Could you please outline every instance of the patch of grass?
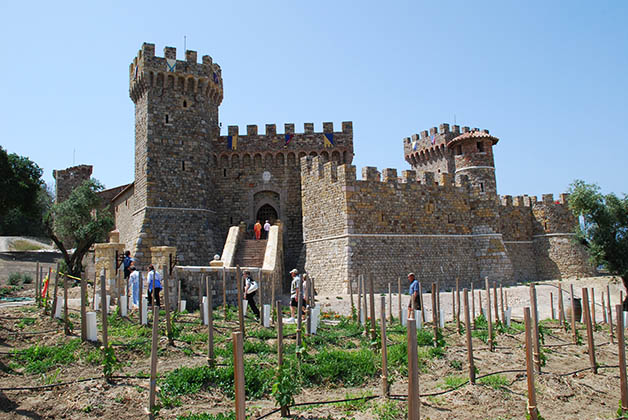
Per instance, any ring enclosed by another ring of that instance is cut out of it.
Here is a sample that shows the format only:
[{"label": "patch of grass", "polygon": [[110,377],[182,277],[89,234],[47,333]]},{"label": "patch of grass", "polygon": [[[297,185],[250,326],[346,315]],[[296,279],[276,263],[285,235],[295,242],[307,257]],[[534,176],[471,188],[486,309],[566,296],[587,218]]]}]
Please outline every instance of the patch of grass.
[{"label": "patch of grass", "polygon": [[406,419],[408,415],[407,412],[407,404],[403,402],[399,401],[389,400],[385,400],[381,402],[374,402],[372,405],[372,411],[375,415],[377,419],[382,420],[399,420]]},{"label": "patch of grass", "polygon": [[259,354],[266,354],[274,352],[274,349],[264,341],[258,341],[248,340],[243,342],[243,352],[246,354],[252,354],[250,353]]},{"label": "patch of grass", "polygon": [[450,376],[446,376],[443,380],[443,383],[438,385],[439,388],[444,389],[449,389],[456,388],[468,382],[468,380],[466,377],[458,375],[448,375]]},{"label": "patch of grass", "polygon": [[267,328],[260,328],[256,329],[247,331],[247,335],[251,337],[255,337],[256,338],[265,340],[269,339],[273,339],[277,337],[276,333],[273,329]]},{"label": "patch of grass", "polygon": [[181,415],[176,418],[178,420],[234,420],[236,419],[234,410],[226,414],[221,413],[215,414],[204,413],[194,414]]},{"label": "patch of grass", "polygon": [[458,360],[450,360],[449,365],[454,369],[460,371],[462,370],[462,362]]},{"label": "patch of grass", "polygon": [[477,381],[481,384],[492,387],[494,389],[499,390],[503,387],[506,387],[511,382],[504,375],[497,374],[491,375],[480,379]]},{"label": "patch of grass", "polygon": [[371,396],[373,392],[367,391],[357,394],[345,393],[345,399],[360,398],[355,400],[336,403],[334,404],[342,410],[345,414],[350,415],[356,412],[364,412],[368,409],[369,405],[369,400],[366,398]]},{"label": "patch of grass", "polygon": [[22,318],[16,325],[18,329],[23,329],[27,326],[33,325],[35,322],[35,318]]},{"label": "patch of grass", "polygon": [[21,239],[19,239],[11,242],[10,247],[12,251],[33,251],[42,249],[42,247],[29,241]]},{"label": "patch of grass", "polygon": [[372,377],[377,371],[377,359],[375,353],[368,349],[363,348],[356,351],[331,350],[323,349],[318,353],[312,356],[307,357],[306,363],[301,366],[304,384],[310,383],[314,384],[329,383],[342,384],[346,386],[358,386],[363,384],[367,378]]},{"label": "patch of grass", "polygon": [[73,339],[68,342],[57,346],[35,345],[25,349],[14,352],[14,359],[23,366],[28,373],[33,373],[42,374],[54,368],[72,363],[76,360],[77,351],[80,346],[80,339]]}]

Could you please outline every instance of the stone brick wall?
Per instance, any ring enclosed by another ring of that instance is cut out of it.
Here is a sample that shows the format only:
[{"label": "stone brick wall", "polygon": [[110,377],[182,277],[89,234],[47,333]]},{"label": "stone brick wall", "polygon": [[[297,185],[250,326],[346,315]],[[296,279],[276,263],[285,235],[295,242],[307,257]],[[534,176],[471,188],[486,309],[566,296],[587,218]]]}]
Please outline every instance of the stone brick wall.
[{"label": "stone brick wall", "polygon": [[65,201],[69,196],[72,191],[86,180],[90,179],[93,168],[91,165],[79,165],[60,170],[53,170],[53,176],[55,180],[55,202],[58,203]]}]

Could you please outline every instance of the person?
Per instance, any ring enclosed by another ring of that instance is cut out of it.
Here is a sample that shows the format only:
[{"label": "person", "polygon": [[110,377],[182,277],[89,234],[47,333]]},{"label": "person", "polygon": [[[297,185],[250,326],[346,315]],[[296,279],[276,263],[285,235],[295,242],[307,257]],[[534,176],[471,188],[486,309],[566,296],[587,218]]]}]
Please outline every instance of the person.
[{"label": "person", "polygon": [[299,289],[300,276],[298,275],[298,271],[296,268],[292,270],[291,269],[290,274],[292,278],[291,285],[291,302],[290,307],[291,317],[288,322],[295,322],[295,313],[298,307],[297,295],[301,301],[302,308],[305,308],[305,303],[303,297],[303,292]]},{"label": "person", "polygon": [[129,285],[132,291],[132,300],[133,304],[137,307],[139,306],[139,291],[140,273],[133,264],[130,267]]},{"label": "person", "polygon": [[[148,297],[149,305],[155,306],[160,306],[160,298],[159,294],[162,289],[161,280],[161,274],[156,271],[153,264],[150,264],[148,268],[149,268],[148,279]],[[155,301],[153,304],[153,296]]]},{"label": "person", "polygon": [[271,226],[268,219],[267,221],[266,219],[264,226],[263,225],[265,239],[268,239],[269,235],[269,231]]},{"label": "person", "polygon": [[249,306],[253,312],[258,321],[260,317],[260,312],[256,305],[254,297],[258,288],[258,284],[250,277],[250,271],[244,269],[243,273],[244,287],[245,298],[247,301]]},{"label": "person", "polygon": [[124,280],[128,279],[131,273],[130,269],[131,263],[132,265],[133,259],[131,258],[130,251],[126,250],[124,254],[123,262],[124,274]]},{"label": "person", "polygon": [[416,279],[414,273],[408,273],[408,280],[410,283],[409,291],[410,297],[410,301],[408,307],[408,317],[414,317],[413,308],[414,304],[414,310],[421,310],[421,301],[419,291],[419,283]]},{"label": "person", "polygon": [[258,219],[254,226],[255,239],[258,240],[260,240],[261,236],[262,225],[261,224],[259,220]]}]

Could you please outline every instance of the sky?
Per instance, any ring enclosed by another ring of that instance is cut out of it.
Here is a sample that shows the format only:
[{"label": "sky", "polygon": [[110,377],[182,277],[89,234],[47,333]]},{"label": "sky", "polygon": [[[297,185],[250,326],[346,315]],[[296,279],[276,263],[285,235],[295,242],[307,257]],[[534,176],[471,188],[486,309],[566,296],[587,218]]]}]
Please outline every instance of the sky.
[{"label": "sky", "polygon": [[354,121],[354,165],[384,168],[410,169],[403,157],[403,138],[443,123],[487,129],[501,141],[494,147],[498,193],[514,195],[564,192],[575,178],[600,185],[603,192],[628,193],[626,169],[628,150],[628,2],[622,1],[407,1],[250,1],[19,2],[0,0],[0,32],[5,52],[0,74],[0,145],[10,152],[29,157],[43,169],[45,182],[53,186],[52,170],[80,164],[94,165],[93,176],[109,188],[132,182],[134,163],[134,106],[128,95],[128,67],[143,42],[154,43],[160,57],[165,46],[177,47],[177,59],[184,59],[184,47],[212,57],[222,68],[224,99],[219,111],[224,134],[228,125],[239,125],[242,134],[246,125],[275,123],[281,133],[284,123],[295,123],[297,132],[303,132],[303,122],[313,122],[316,131],[322,131],[322,122],[332,121],[338,131],[342,121]]}]

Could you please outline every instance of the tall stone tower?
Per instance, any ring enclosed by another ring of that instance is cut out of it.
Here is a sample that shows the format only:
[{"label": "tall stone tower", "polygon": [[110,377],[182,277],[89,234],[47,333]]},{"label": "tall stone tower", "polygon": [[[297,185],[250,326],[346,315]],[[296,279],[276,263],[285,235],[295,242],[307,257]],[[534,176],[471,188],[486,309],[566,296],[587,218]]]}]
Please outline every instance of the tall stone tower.
[{"label": "tall stone tower", "polygon": [[133,222],[140,233],[133,251],[141,262],[149,261],[150,246],[157,245],[175,246],[181,255],[185,256],[185,264],[207,263],[212,255],[217,251],[214,237],[215,213],[215,198],[211,195],[213,181],[212,176],[213,162],[210,158],[212,140],[219,136],[218,108],[223,98],[223,87],[220,67],[208,56],[203,56],[202,63],[198,63],[196,51],[185,51],[185,61],[176,59],[176,48],[164,47],[164,57],[156,57],[154,44],[144,43],[129,69],[130,96],[135,104],[135,171],[134,192],[137,208],[133,217]]},{"label": "tall stone tower", "polygon": [[492,150],[492,146],[498,142],[497,138],[490,135],[487,130],[470,129],[464,126],[462,134],[454,138],[447,143],[447,148],[454,154],[455,168],[455,176],[456,182],[459,182],[462,176],[466,175],[473,189],[480,194],[493,195],[497,194],[494,159]]}]

